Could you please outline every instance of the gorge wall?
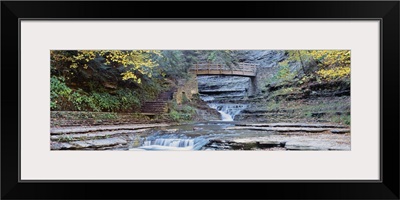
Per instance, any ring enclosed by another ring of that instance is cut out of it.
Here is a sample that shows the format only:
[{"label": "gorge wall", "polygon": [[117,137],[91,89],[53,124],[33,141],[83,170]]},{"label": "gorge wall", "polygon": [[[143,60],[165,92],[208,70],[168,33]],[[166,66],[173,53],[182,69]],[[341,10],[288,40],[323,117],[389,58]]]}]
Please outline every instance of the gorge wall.
[{"label": "gorge wall", "polygon": [[[275,51],[271,50],[263,51],[241,51],[238,57],[240,62],[246,62],[259,64],[256,76],[253,81],[250,77],[226,76],[221,76],[217,75],[209,76],[197,76],[199,94],[202,99],[207,102],[208,106],[217,110],[221,115],[221,119],[229,121],[278,122],[332,122],[349,123],[350,115],[350,84],[345,82],[332,82],[328,84],[315,82],[304,84],[300,84],[296,81],[282,82],[273,82],[272,80],[279,70],[279,62],[284,61],[288,56],[282,51]],[[293,72],[302,70],[299,62],[289,62],[289,70]]]}]

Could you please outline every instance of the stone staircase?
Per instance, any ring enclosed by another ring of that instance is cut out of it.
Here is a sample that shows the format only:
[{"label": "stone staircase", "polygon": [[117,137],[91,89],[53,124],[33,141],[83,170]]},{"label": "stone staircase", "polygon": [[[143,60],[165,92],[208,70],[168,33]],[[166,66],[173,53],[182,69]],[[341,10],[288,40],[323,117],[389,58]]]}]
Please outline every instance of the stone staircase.
[{"label": "stone staircase", "polygon": [[157,114],[160,113],[164,113],[168,111],[167,104],[167,102],[161,101],[148,101],[143,104],[141,110],[142,113],[153,113]]},{"label": "stone staircase", "polygon": [[173,98],[173,93],[177,91],[177,89],[175,88],[171,90],[166,92],[160,93],[158,97],[155,101],[148,101],[143,104],[141,108],[141,112],[144,113],[150,113],[157,114],[164,113],[168,112],[167,102]]}]

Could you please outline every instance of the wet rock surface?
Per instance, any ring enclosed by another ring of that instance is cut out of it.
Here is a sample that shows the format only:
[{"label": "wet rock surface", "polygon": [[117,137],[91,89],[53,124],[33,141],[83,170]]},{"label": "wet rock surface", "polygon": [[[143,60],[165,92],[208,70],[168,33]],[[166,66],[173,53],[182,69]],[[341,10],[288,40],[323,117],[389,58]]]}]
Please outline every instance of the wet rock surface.
[{"label": "wet rock surface", "polygon": [[85,127],[83,126],[79,127],[73,126],[75,127],[66,127],[52,128],[50,129],[50,133],[51,135],[64,134],[79,133],[83,133],[99,131],[120,130],[134,130],[146,128],[152,128],[157,127],[170,126],[167,124],[135,124],[133,125],[128,125],[108,126],[97,126]]},{"label": "wet rock surface", "polygon": [[[260,144],[267,143],[267,144],[272,142],[281,144],[280,150],[313,150],[317,151],[340,150],[351,150],[351,143],[350,128],[347,126],[338,124],[314,123],[269,123],[247,124],[239,123],[232,127],[227,127],[228,130],[241,130],[264,131],[270,133],[269,135],[256,137],[239,138],[232,141],[239,143],[256,143]],[[262,133],[257,133],[257,135],[262,135]]]},{"label": "wet rock surface", "polygon": [[351,150],[350,143],[350,134],[342,134],[342,135],[327,133],[314,133],[296,132],[298,133],[282,134],[274,134],[267,136],[262,137],[246,138],[233,140],[236,142],[241,143],[251,143],[258,142],[261,144],[265,142],[269,142],[273,141],[277,143],[281,144],[280,148],[275,150],[307,150],[322,151],[339,150],[343,150],[347,151]]},{"label": "wet rock surface", "polygon": [[135,145],[135,141],[144,133],[152,128],[157,128],[169,126],[168,124],[137,124],[135,125],[105,126],[83,127],[66,127],[52,128],[50,134],[50,146],[51,150],[100,150],[119,149],[123,149],[127,150],[130,146],[128,145]]},{"label": "wet rock surface", "polygon": [[[351,138],[348,127],[341,125],[331,124],[281,123],[233,124],[232,122],[214,122],[168,126],[159,124],[149,125],[129,125],[130,131],[127,126],[111,127],[89,127],[91,129],[79,127],[70,127],[61,129],[64,134],[53,134],[50,142],[51,150],[128,150],[132,149],[141,150],[206,150],[210,151],[231,150],[289,151],[310,151],[351,150],[350,146]],[[64,133],[69,129],[72,133]],[[115,128],[118,130],[109,130]],[[61,131],[53,131],[58,133]]]},{"label": "wet rock surface", "polygon": [[251,81],[249,77],[230,76],[216,75],[210,75],[206,76],[198,76],[197,78],[199,90],[200,95],[203,100],[207,102],[218,102],[225,101],[240,100],[247,96],[248,96],[249,90],[251,86]]}]

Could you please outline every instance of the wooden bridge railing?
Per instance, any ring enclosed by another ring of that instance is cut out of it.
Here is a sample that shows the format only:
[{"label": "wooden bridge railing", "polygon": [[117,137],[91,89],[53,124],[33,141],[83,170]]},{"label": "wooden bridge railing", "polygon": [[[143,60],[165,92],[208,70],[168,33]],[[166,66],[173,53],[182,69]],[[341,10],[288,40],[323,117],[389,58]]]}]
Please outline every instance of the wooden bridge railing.
[{"label": "wooden bridge railing", "polygon": [[230,75],[228,74],[234,75],[251,76],[255,76],[258,64],[250,63],[240,63],[239,62],[237,66],[228,66],[224,64],[203,63],[197,63],[199,64],[194,64],[189,70],[197,74],[225,74]]}]

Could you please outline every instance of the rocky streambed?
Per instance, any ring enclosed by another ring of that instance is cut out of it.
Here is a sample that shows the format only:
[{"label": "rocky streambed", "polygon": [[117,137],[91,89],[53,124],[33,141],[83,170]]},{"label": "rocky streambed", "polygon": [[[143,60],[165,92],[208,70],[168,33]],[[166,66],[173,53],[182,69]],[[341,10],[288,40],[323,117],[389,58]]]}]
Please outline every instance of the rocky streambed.
[{"label": "rocky streambed", "polygon": [[291,123],[259,124],[237,124],[233,122],[213,121],[204,123],[186,124],[180,125],[158,124],[144,124],[109,126],[81,127],[73,127],[51,128],[50,144],[51,150],[142,150],[234,150],[260,150],[275,151],[298,150],[350,150],[350,144],[351,140],[349,127],[335,124],[313,124]]}]

